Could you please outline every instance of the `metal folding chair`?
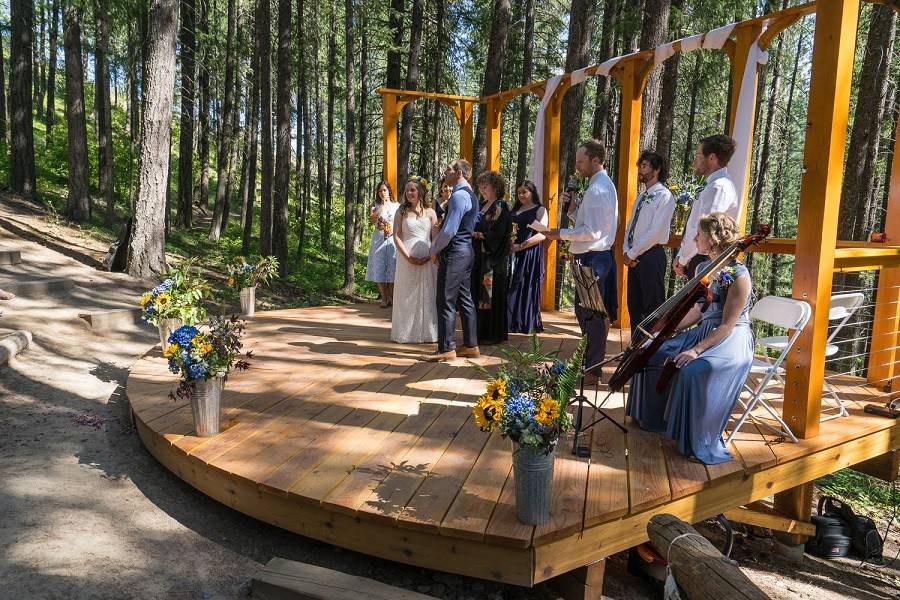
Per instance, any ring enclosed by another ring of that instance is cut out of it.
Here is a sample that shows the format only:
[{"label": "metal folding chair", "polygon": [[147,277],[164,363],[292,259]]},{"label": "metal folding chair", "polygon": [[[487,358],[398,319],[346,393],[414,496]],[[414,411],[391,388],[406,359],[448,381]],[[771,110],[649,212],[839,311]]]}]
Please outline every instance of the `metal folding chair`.
[{"label": "metal folding chair", "polygon": [[751,394],[749,400],[737,399],[743,408],[743,412],[736,422],[726,440],[726,444],[730,442],[756,407],[761,405],[781,427],[776,427],[762,420],[756,422],[777,434],[787,436],[794,442],[798,442],[796,437],[781,416],[763,396],[772,379],[782,381],[781,375],[784,371],[781,366],[809,320],[812,312],[809,304],[804,301],[774,296],[766,296],[758,301],[751,310],[750,315],[752,319],[762,321],[778,327],[787,328],[793,332],[778,349],[781,354],[773,361],[754,358],[750,374],[760,376],[758,383],[752,387],[746,381],[743,389]]},{"label": "metal folding chair", "polygon": [[[839,322],[832,331],[826,341],[826,349],[825,353],[826,359],[838,353],[839,349],[837,344],[832,343],[839,332],[863,303],[864,297],[863,292],[851,292],[832,295],[830,300],[829,309],[829,322]],[[788,341],[787,336],[772,336],[759,339],[757,343],[764,348],[780,351]],[[834,387],[826,378],[825,383],[825,390],[836,402],[840,417],[849,415]]]}]

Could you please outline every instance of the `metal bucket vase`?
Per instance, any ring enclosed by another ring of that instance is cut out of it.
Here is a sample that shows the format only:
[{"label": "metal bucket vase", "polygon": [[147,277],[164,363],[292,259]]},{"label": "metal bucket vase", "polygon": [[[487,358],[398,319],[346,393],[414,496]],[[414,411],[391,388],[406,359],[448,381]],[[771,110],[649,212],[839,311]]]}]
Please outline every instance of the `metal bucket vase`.
[{"label": "metal bucket vase", "polygon": [[517,519],[525,524],[534,525],[542,524],[549,521],[555,453],[555,449],[545,456],[542,450],[529,446],[521,445],[513,442],[513,466],[515,482]]},{"label": "metal bucket vase", "polygon": [[241,314],[245,317],[252,317],[255,313],[255,296],[256,286],[245,288],[240,289],[240,296]]},{"label": "metal bucket vase", "polygon": [[173,332],[183,325],[182,324],[181,320],[176,318],[169,319],[161,319],[158,326],[160,337],[161,347],[164,351],[168,343],[168,339]]},{"label": "metal bucket vase", "polygon": [[201,379],[195,381],[191,397],[191,404],[196,433],[197,437],[210,437],[219,433],[221,418],[221,395],[224,384],[224,377],[215,377],[210,379]]}]

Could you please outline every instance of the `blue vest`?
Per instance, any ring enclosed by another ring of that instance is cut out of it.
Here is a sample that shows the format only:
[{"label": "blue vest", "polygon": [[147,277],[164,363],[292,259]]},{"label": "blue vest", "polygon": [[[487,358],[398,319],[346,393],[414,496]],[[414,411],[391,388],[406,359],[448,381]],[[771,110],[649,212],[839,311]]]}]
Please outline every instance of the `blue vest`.
[{"label": "blue vest", "polygon": [[472,251],[472,236],[480,207],[474,192],[470,187],[463,187],[453,193],[467,193],[470,198],[470,209],[463,215],[457,232],[445,248],[445,252]]}]

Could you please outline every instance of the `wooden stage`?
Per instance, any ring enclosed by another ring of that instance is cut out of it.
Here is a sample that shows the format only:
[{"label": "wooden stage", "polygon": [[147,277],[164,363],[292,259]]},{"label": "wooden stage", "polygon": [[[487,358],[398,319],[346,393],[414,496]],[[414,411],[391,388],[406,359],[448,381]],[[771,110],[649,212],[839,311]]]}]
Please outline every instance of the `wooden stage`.
[{"label": "wooden stage", "polygon": [[[231,376],[223,396],[226,429],[214,438],[193,437],[190,405],[167,397],[177,381],[156,347],[134,365],[126,387],[139,434],[147,449],[173,473],[209,496],[248,515],[299,534],[371,555],[428,568],[528,586],[593,562],[647,540],[645,525],[654,513],[667,512],[693,523],[900,447],[900,422],[863,413],[861,404],[876,400],[877,392],[846,379],[839,387],[851,416],[823,421],[819,437],[794,444],[763,436],[752,422],[736,436],[732,448],[738,460],[712,467],[685,460],[668,440],[633,427],[624,435],[607,422],[599,425],[588,439],[593,451],[591,460],[573,457],[566,446],[557,452],[551,522],[529,527],[516,521],[509,441],[477,430],[469,410],[485,385],[474,368],[462,359],[450,364],[431,364],[416,359],[434,347],[390,343],[389,311],[368,305],[261,312],[249,322],[245,347],[254,351],[253,368]],[[545,313],[543,343],[570,353],[577,341],[578,323],[567,313]],[[613,413],[622,421],[622,397],[612,398]],[[478,363],[497,365],[496,346]],[[609,352],[617,351],[620,331],[612,330]],[[513,336],[511,343],[527,344],[528,336]]]}]

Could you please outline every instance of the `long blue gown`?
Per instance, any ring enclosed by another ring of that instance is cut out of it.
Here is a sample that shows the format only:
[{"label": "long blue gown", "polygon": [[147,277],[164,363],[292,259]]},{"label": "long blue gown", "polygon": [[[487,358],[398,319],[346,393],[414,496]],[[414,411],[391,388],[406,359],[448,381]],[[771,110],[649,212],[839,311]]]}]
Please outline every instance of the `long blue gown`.
[{"label": "long blue gown", "polygon": [[[707,464],[717,464],[729,461],[733,458],[726,448],[722,434],[750,370],[753,358],[754,342],[749,315],[750,302],[749,297],[733,330],[725,340],[703,352],[699,357],[680,369],[663,395],[656,391],[656,383],[663,365],[667,359],[693,347],[721,323],[727,290],[715,277],[711,285],[713,300],[702,315],[698,326],[682,332],[663,343],[642,371],[635,375],[630,386],[626,411],[643,429],[666,434],[677,442],[678,450],[686,456],[692,456]],[[734,263],[737,277],[750,277],[749,271],[741,263]]]},{"label": "long blue gown", "polygon": [[[512,255],[512,274],[510,278],[508,312],[509,332],[519,333],[543,332],[540,308],[542,282],[544,277],[544,244],[542,243],[520,251]],[[515,243],[521,244],[535,234],[528,226],[536,220],[539,206],[535,206],[530,209],[511,216],[517,227]]]}]

